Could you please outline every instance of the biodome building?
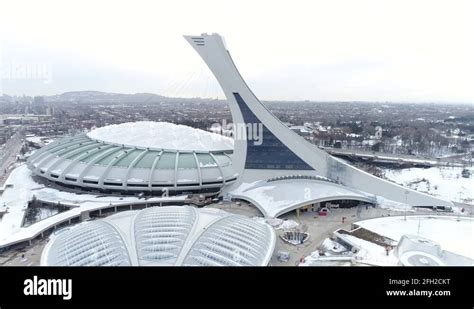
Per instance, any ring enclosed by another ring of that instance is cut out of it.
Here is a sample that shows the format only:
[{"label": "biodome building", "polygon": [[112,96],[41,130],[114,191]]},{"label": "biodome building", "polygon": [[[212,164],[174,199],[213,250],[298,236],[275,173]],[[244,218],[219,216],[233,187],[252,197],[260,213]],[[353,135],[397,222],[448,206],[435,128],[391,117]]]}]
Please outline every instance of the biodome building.
[{"label": "biodome building", "polygon": [[40,149],[29,158],[28,165],[33,174],[63,186],[77,188],[87,191],[99,191],[105,193],[146,193],[161,195],[166,191],[171,195],[195,193],[218,193],[223,186],[236,180],[237,175],[232,165],[231,156],[233,152],[233,139],[224,136],[185,126],[162,122],[144,122],[126,123],[99,128],[87,133],[61,139]]},{"label": "biodome building", "polygon": [[221,266],[266,266],[270,261],[276,242],[275,231],[267,224],[243,216],[232,214],[222,210],[209,208],[197,208],[189,206],[150,207],[139,211],[128,211],[119,213],[101,220],[86,222],[59,230],[54,234],[42,253],[41,265],[54,266]]}]

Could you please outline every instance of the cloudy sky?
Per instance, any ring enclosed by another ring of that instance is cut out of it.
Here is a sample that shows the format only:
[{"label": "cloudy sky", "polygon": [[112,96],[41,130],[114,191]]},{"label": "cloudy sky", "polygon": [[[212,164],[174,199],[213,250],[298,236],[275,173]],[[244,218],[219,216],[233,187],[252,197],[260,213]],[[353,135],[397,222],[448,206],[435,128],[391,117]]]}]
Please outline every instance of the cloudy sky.
[{"label": "cloudy sky", "polygon": [[219,33],[225,36],[227,44],[238,67],[250,86],[261,99],[273,100],[447,102],[473,102],[474,36],[474,1],[402,1],[362,1],[240,0],[100,1],[16,1],[0,0],[0,92],[15,95],[46,95],[79,90],[94,90],[125,93],[148,92],[172,96],[224,97],[216,81],[198,56],[183,38],[182,34]]}]

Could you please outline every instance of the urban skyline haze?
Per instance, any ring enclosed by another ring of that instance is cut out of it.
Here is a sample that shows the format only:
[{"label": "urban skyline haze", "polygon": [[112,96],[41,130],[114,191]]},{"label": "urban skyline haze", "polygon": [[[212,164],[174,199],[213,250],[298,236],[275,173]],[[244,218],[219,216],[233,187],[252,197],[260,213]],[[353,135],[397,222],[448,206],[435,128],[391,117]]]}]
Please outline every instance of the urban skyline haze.
[{"label": "urban skyline haze", "polygon": [[242,74],[259,97],[265,100],[440,102],[473,102],[472,79],[474,49],[472,41],[474,22],[470,17],[474,5],[469,1],[356,1],[251,1],[227,2],[210,0],[200,1],[102,1],[98,3],[90,1],[78,1],[66,2],[53,0],[39,3],[32,1],[1,2],[0,27],[0,92],[12,95],[51,95],[69,91],[88,90],[122,93],[153,93],[169,96],[225,98],[217,82],[201,60],[187,47],[182,35],[217,32],[225,37]]}]

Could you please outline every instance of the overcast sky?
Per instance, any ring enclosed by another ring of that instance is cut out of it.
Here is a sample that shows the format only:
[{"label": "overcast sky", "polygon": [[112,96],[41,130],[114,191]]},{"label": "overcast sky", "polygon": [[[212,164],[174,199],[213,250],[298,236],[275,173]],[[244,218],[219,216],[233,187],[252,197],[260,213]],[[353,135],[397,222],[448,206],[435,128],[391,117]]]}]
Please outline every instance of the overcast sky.
[{"label": "overcast sky", "polygon": [[474,42],[474,1],[402,1],[323,1],[273,0],[267,1],[183,0],[161,1],[22,1],[0,0],[0,92],[15,95],[47,95],[79,90],[94,90],[125,93],[148,92],[172,96],[224,97],[216,81],[200,58],[182,37],[183,34],[219,33],[224,36],[236,64],[249,85],[262,100],[274,100],[446,102],[473,102]]}]

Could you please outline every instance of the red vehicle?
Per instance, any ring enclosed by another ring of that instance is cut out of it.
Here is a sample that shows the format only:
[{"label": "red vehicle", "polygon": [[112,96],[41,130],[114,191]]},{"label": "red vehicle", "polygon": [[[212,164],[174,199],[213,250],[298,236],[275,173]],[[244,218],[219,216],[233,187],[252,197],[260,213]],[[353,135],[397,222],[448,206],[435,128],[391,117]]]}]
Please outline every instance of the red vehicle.
[{"label": "red vehicle", "polygon": [[329,213],[328,209],[326,208],[321,208],[318,213],[319,216],[327,216]]}]

